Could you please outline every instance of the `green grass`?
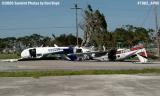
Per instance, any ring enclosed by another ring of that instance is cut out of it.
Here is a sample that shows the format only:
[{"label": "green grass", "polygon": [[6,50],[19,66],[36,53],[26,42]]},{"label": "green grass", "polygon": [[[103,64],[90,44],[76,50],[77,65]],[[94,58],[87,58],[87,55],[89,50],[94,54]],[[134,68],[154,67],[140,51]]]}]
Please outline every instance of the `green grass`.
[{"label": "green grass", "polygon": [[35,78],[47,76],[61,76],[76,75],[97,75],[112,74],[138,74],[142,73],[140,74],[151,73],[158,73],[158,74],[160,73],[160,69],[138,69],[140,70],[136,69],[130,69],[128,70],[58,70],[42,71],[16,71],[10,72],[12,71],[8,72],[0,72],[0,77],[35,77]]},{"label": "green grass", "polygon": [[0,52],[0,59],[16,59],[21,57],[17,54],[1,54]]}]

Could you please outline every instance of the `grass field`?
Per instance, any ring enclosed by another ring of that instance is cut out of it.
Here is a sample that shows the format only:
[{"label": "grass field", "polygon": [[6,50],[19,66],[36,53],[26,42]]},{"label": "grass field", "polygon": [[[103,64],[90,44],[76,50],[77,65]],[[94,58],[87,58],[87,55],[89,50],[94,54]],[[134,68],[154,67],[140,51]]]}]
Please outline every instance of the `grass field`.
[{"label": "grass field", "polygon": [[47,76],[60,76],[75,75],[97,75],[112,74],[139,74],[154,73],[158,74],[160,73],[160,69],[140,69],[142,70],[134,69],[136,70],[131,69],[129,70],[57,70],[41,71],[21,71],[5,72],[0,72],[0,77],[35,77],[35,78]]},{"label": "grass field", "polygon": [[1,54],[0,52],[0,59],[15,59],[20,58],[20,55],[16,54]]}]

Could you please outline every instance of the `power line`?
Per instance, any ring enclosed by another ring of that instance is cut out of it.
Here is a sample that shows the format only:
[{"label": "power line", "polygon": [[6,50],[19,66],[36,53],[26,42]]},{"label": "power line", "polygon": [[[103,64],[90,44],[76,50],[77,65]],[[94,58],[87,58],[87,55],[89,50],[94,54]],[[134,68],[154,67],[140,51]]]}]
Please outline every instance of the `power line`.
[{"label": "power line", "polygon": [[152,7],[150,7],[145,17],[144,18],[144,19],[141,26],[143,27],[145,24],[150,15],[152,11]]}]

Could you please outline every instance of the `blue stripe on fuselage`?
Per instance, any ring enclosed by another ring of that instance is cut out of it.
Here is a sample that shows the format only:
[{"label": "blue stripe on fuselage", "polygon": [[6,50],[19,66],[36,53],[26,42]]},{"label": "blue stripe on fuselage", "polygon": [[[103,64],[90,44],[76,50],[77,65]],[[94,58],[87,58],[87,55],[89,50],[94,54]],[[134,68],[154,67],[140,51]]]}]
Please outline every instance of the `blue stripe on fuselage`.
[{"label": "blue stripe on fuselage", "polygon": [[77,60],[77,56],[74,54],[70,54],[72,55],[68,55],[69,59],[72,61],[76,61]]},{"label": "blue stripe on fuselage", "polygon": [[72,54],[73,52],[73,48],[69,48],[67,49],[63,49],[64,54]]},{"label": "blue stripe on fuselage", "polygon": [[[77,57],[74,53],[73,48],[70,48],[66,49],[62,49],[64,50],[64,54],[67,54],[68,58],[72,61],[78,60],[77,59]],[[69,54],[69,55],[68,56],[68,54]]]}]

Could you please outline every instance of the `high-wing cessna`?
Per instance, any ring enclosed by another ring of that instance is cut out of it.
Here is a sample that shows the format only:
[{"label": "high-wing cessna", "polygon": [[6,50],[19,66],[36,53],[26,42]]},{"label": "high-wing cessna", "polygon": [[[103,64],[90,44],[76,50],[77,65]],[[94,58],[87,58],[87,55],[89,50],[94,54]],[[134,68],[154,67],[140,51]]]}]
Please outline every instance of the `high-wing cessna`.
[{"label": "high-wing cessna", "polygon": [[92,52],[92,48],[76,47],[78,46],[74,47],[59,47],[56,45],[53,46],[55,47],[41,47],[29,48],[22,51],[21,56],[22,59],[40,59],[45,57],[50,54],[56,54],[56,55],[58,54],[64,57],[65,54],[65,58],[68,59],[69,54],[82,53],[84,55],[86,53]]},{"label": "high-wing cessna", "polygon": [[[12,62],[18,61],[29,60],[38,60],[45,59],[49,56],[48,55],[54,54],[52,55],[55,55],[55,57],[59,57],[64,59],[71,60],[70,57],[72,57],[68,54],[83,53],[82,55],[78,55],[79,57],[79,58],[83,56],[84,56],[84,53],[88,53],[91,52],[91,48],[87,48],[77,47],[78,46],[74,47],[60,47],[56,45],[53,46],[55,47],[36,47],[28,48],[22,51],[21,54],[21,58],[19,59],[6,59],[1,61],[5,61]],[[89,56],[89,54],[85,55],[87,56]]]},{"label": "high-wing cessna", "polygon": [[[89,50],[91,51],[85,51],[87,52],[82,51],[78,53],[68,54],[69,59],[72,61],[78,60],[82,60],[91,59],[101,61],[123,61],[129,58],[130,57],[137,56],[140,62],[142,63],[146,63],[148,60],[144,57],[147,57],[147,53],[145,48],[133,48],[129,49],[117,49],[117,50],[115,49],[107,51],[101,52],[93,51]],[[80,49],[83,50],[83,48],[79,48],[80,51]]]},{"label": "high-wing cessna", "polygon": [[[146,58],[144,58],[147,57],[147,54],[145,48],[141,49],[139,49],[131,51],[130,49],[122,49],[112,50],[108,53],[107,54],[102,56],[92,58],[94,59],[102,61],[123,61],[129,58],[129,57],[136,56],[138,57],[139,61],[144,63],[148,61]],[[139,54],[141,53],[143,52],[146,54],[144,55],[146,56],[144,57]]]}]

